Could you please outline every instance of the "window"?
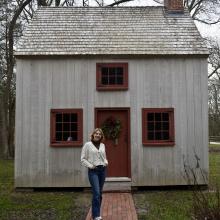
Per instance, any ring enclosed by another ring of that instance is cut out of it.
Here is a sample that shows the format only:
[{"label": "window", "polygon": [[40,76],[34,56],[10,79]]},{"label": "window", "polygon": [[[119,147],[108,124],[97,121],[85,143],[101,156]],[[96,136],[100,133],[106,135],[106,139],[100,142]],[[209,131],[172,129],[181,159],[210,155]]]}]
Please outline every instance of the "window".
[{"label": "window", "polygon": [[159,145],[157,146],[164,145],[174,145],[174,109],[172,108],[145,108],[143,109],[142,110],[142,134],[143,144],[146,145]]},{"label": "window", "polygon": [[51,146],[81,146],[82,144],[83,139],[82,135],[83,127],[82,113],[82,109],[52,109],[51,112]]},{"label": "window", "polygon": [[96,69],[97,67],[97,71],[96,80],[97,90],[124,90],[128,89],[128,64],[126,63],[98,63]]}]

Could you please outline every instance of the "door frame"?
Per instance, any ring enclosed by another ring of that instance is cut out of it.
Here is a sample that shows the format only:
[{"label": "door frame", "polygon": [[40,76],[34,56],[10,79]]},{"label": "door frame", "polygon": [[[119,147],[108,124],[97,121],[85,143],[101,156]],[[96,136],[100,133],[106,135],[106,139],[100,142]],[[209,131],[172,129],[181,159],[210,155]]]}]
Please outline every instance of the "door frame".
[{"label": "door frame", "polygon": [[127,130],[128,134],[127,134],[128,136],[128,153],[127,157],[128,155],[127,161],[128,165],[127,163],[128,169],[128,178],[131,178],[131,149],[130,132],[130,108],[128,107],[95,107],[95,112],[94,110],[95,116],[95,128],[97,127],[98,121],[98,112],[101,111],[116,111],[121,110],[126,112],[127,113],[128,131]]}]

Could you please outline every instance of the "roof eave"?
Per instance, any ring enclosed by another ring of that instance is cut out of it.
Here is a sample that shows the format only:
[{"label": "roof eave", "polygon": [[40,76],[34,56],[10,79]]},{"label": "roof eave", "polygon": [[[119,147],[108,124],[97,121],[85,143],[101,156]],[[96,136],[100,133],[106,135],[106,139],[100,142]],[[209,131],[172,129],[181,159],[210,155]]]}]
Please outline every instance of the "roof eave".
[{"label": "roof eave", "polygon": [[97,57],[101,56],[110,57],[128,57],[132,58],[145,57],[184,57],[201,57],[208,58],[209,54],[208,52],[194,53],[181,53],[177,54],[173,53],[156,53],[130,54],[96,54],[98,53],[91,54],[93,53],[78,54],[68,53],[70,54],[64,53],[52,53],[54,54],[48,53],[36,53],[20,52],[16,52],[15,55],[16,58],[37,57],[61,57]]}]

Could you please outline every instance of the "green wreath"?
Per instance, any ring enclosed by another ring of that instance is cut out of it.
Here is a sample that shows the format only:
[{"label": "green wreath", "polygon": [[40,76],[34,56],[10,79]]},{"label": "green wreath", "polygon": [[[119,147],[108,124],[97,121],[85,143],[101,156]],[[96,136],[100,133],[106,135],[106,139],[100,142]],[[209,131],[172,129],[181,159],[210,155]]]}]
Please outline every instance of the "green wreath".
[{"label": "green wreath", "polygon": [[121,129],[121,124],[120,120],[114,118],[114,117],[111,116],[107,118],[103,123],[101,127],[102,131],[103,131],[104,135],[107,139],[115,140],[119,138],[120,133]]}]

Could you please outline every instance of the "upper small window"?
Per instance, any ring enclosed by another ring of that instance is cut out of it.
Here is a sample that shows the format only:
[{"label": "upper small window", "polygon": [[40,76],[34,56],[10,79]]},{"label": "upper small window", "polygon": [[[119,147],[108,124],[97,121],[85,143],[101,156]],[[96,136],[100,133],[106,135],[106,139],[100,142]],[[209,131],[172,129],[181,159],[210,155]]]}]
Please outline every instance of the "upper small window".
[{"label": "upper small window", "polygon": [[51,112],[51,146],[78,146],[82,145],[83,138],[82,137],[82,122],[83,124],[82,117],[82,109],[52,109]]},{"label": "upper small window", "polygon": [[157,146],[164,145],[174,145],[174,109],[172,108],[145,108],[143,109],[142,110],[142,124],[143,129],[142,134],[143,144],[146,145],[159,145]]},{"label": "upper small window", "polygon": [[128,89],[128,64],[126,63],[98,63],[97,66],[97,73],[96,78],[97,90],[124,90]]}]

